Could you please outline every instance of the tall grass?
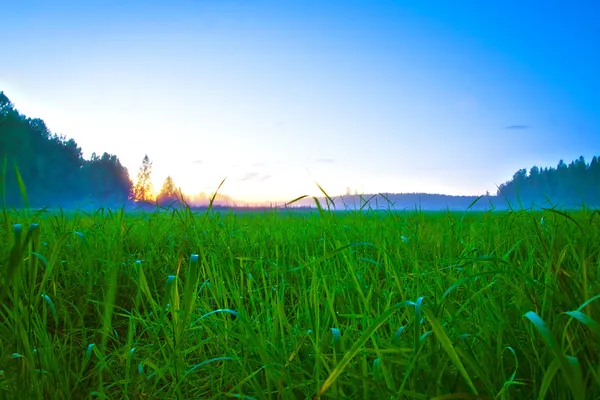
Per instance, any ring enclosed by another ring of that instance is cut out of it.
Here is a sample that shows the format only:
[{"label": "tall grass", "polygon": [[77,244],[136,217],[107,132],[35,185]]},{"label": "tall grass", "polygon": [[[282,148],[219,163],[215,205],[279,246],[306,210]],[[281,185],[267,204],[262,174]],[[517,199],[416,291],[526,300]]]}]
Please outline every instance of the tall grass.
[{"label": "tall grass", "polygon": [[186,207],[164,211],[128,213],[101,208],[93,212],[21,213],[3,208],[0,252],[2,259],[0,314],[0,397],[33,399],[142,398],[273,398],[440,399],[463,398],[514,399],[600,399],[600,225],[598,212],[587,210],[572,214],[554,210],[472,213],[382,212],[332,212],[320,205],[315,213],[277,211],[249,214],[207,212],[197,215]]}]

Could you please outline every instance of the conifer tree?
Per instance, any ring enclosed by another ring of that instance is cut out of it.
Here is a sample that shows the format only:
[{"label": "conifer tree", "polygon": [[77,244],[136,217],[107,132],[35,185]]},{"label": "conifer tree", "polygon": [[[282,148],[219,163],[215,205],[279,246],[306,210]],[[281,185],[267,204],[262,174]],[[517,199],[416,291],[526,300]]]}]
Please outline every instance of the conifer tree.
[{"label": "conifer tree", "polygon": [[161,205],[168,205],[173,202],[177,200],[177,196],[178,192],[174,182],[171,176],[167,176],[164,182],[160,192],[157,198],[157,202]]},{"label": "conifer tree", "polygon": [[137,175],[137,180],[133,190],[133,196],[135,201],[149,201],[153,199],[153,187],[151,179],[152,169],[152,163],[147,155],[145,155]]}]

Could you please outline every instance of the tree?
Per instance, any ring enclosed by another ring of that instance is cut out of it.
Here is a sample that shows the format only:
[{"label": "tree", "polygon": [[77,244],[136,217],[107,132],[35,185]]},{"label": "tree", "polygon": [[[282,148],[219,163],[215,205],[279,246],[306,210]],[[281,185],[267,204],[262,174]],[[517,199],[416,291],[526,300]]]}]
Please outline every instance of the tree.
[{"label": "tree", "polygon": [[8,97],[7,97],[3,91],[0,91],[0,115],[4,115],[11,111],[13,111],[14,107],[12,103]]},{"label": "tree", "polygon": [[137,180],[133,190],[133,200],[138,201],[148,201],[153,199],[153,187],[151,179],[152,169],[152,163],[147,154],[144,157],[137,176]]},{"label": "tree", "polygon": [[128,172],[116,156],[105,153],[100,157],[93,154],[91,160],[84,160],[82,150],[74,139],[70,139],[52,132],[41,118],[30,118],[19,113],[4,92],[0,91],[0,162],[6,157],[8,170],[4,180],[4,200],[7,205],[22,206],[24,202],[14,169],[16,167],[26,188],[28,200],[31,206],[57,205],[69,207],[95,200],[113,204],[126,202],[133,186]]},{"label": "tree", "polygon": [[105,153],[100,157],[93,153],[90,160],[86,162],[83,169],[89,183],[88,191],[92,199],[104,202],[113,202],[122,203],[128,199],[132,193],[132,186],[127,169],[121,164],[117,156]]},{"label": "tree", "polygon": [[164,182],[160,192],[157,197],[157,202],[161,205],[168,205],[178,200],[177,194],[177,190],[173,180],[171,176],[167,176]]}]

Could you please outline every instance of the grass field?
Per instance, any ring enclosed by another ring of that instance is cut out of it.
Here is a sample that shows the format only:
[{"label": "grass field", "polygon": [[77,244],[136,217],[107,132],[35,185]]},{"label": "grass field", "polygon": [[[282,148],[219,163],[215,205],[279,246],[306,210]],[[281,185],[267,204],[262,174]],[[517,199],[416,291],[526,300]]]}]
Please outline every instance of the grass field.
[{"label": "grass field", "polygon": [[570,214],[558,211],[465,213],[389,212],[300,213],[273,211],[238,214],[208,212],[197,215],[186,208],[166,212],[131,213],[108,211],[37,214],[5,210],[1,227],[2,285],[0,292],[0,397],[34,399],[143,398],[194,399],[252,398],[261,399],[353,398],[358,399],[600,399],[600,214],[588,210]]}]

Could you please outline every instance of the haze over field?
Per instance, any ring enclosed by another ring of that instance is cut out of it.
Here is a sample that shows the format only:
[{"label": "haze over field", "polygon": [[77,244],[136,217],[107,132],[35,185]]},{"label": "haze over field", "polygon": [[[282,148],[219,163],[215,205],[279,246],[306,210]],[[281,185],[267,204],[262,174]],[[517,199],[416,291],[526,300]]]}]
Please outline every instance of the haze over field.
[{"label": "haze over field", "polygon": [[505,1],[483,7],[472,2],[344,1],[206,1],[48,2],[24,0],[3,5],[0,32],[5,39],[0,74],[0,85],[20,112],[43,119],[52,131],[74,138],[87,156],[106,151],[117,155],[133,179],[145,153],[153,160],[154,186],[158,189],[168,174],[186,194],[209,193],[227,176],[222,192],[233,198],[249,202],[287,201],[303,194],[320,195],[315,180],[332,194],[424,192],[457,195],[493,193],[520,168],[555,166],[560,158],[568,161],[600,154],[600,57],[595,3],[576,1],[567,6],[549,3]]}]

